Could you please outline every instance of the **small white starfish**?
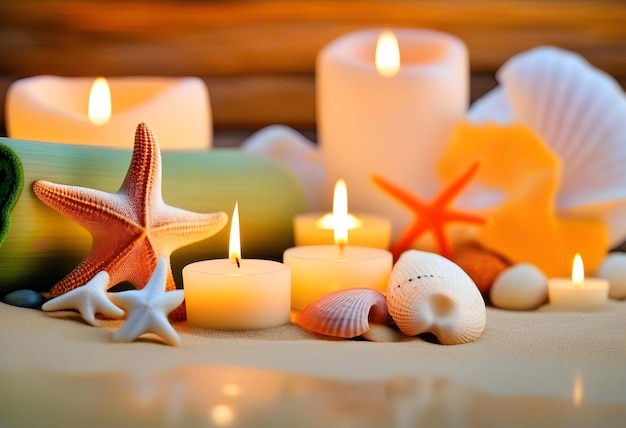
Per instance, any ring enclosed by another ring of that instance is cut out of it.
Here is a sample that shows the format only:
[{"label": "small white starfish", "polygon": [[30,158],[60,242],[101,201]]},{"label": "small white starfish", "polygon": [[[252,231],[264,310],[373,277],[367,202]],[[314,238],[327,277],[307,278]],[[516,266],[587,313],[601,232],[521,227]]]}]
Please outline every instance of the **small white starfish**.
[{"label": "small white starfish", "polygon": [[168,320],[168,314],[178,307],[184,301],[184,290],[165,291],[169,263],[167,257],[159,257],[155,268],[146,286],[140,290],[133,290],[108,294],[111,301],[125,310],[127,314],[127,318],[123,325],[113,335],[113,340],[119,342],[131,342],[143,334],[151,332],[159,336],[168,344],[178,346],[181,342],[179,336]]},{"label": "small white starfish", "polygon": [[106,292],[109,282],[109,274],[105,271],[101,271],[85,284],[53,299],[47,302],[42,306],[42,310],[47,311],[54,311],[70,309],[78,310],[85,321],[90,324],[96,326],[97,322],[95,316],[97,312],[111,318],[122,318],[124,315],[124,311],[112,303],[107,296]]}]

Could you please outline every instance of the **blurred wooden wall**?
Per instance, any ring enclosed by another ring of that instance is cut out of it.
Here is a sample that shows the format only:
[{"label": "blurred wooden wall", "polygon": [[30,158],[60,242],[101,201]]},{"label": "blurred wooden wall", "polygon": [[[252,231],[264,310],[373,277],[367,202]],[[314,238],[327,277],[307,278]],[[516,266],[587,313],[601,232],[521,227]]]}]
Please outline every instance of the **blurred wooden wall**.
[{"label": "blurred wooden wall", "polygon": [[[302,129],[313,129],[315,118],[314,70],[316,53],[326,44],[345,33],[369,27],[420,27],[441,30],[462,38],[469,47],[472,73],[472,100],[495,85],[493,74],[511,55],[539,45],[551,44],[579,52],[596,66],[610,73],[626,87],[626,4],[622,1],[459,0],[369,1],[332,0],[302,1],[250,0],[246,1],[140,0],[0,0],[0,100],[4,101],[8,86],[16,79],[32,75],[51,74],[67,76],[162,75],[193,75],[202,77],[209,86],[215,129],[255,129],[271,123],[283,123]],[[4,126],[4,105],[2,101],[0,129]]]}]

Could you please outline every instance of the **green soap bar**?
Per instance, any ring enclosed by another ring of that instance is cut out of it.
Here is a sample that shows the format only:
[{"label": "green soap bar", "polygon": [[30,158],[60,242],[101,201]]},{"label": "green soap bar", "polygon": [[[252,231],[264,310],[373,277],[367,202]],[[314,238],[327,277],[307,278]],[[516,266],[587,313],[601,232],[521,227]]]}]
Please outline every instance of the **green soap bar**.
[{"label": "green soap bar", "polygon": [[[20,159],[24,169],[24,185],[20,196],[11,213],[11,227],[0,250],[0,294],[23,288],[46,291],[75,267],[89,252],[92,240],[87,231],[41,202],[32,191],[32,182],[42,179],[58,183],[92,188],[115,193],[122,184],[131,160],[132,150],[34,142],[0,138],[0,143],[10,147]],[[306,211],[303,191],[296,176],[284,165],[276,161],[230,149],[213,149],[205,151],[162,151],[162,199],[169,205],[200,213],[225,212],[230,216],[238,199],[239,203],[242,257],[281,260],[283,251],[293,245],[292,219],[297,214]],[[214,236],[175,251],[172,255],[172,268],[178,287],[182,287],[181,278],[182,268],[188,263],[207,259],[228,257],[229,225]]]}]

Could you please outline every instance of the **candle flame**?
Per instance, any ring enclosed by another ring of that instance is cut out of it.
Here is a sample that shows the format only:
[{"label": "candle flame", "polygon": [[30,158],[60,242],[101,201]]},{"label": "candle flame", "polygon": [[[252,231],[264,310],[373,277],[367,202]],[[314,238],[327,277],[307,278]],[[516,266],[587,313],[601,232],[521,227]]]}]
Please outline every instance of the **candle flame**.
[{"label": "candle flame", "polygon": [[229,259],[240,268],[241,253],[240,236],[239,220],[238,207],[238,201],[237,201],[234,208],[231,223],[229,243]]},{"label": "candle flame", "polygon": [[386,30],[381,33],[378,39],[375,57],[376,69],[383,77],[392,77],[398,73],[400,66],[400,55],[398,42],[396,36],[392,31]]},{"label": "candle flame", "polygon": [[348,213],[347,190],[346,184],[344,180],[340,179],[336,182],[334,190],[333,207],[334,231],[334,243],[340,246],[347,244],[348,238]]},{"label": "candle flame", "polygon": [[[361,227],[362,223],[359,219],[347,212],[347,188],[344,180],[338,180],[335,186],[333,201],[333,213],[326,214],[319,219],[316,223],[316,227],[323,229],[335,230],[336,222],[345,223],[347,229],[349,230]],[[344,201],[337,200],[343,198],[346,200]],[[339,212],[337,216],[335,216],[335,212]]]},{"label": "candle flame", "polygon": [[574,258],[572,268],[572,281],[575,286],[581,286],[584,281],[584,267],[582,259],[579,253],[577,253]]},{"label": "candle flame", "polygon": [[111,96],[109,86],[107,80],[99,76],[92,85],[89,97],[88,112],[88,119],[95,125],[104,125],[110,120],[111,114]]}]

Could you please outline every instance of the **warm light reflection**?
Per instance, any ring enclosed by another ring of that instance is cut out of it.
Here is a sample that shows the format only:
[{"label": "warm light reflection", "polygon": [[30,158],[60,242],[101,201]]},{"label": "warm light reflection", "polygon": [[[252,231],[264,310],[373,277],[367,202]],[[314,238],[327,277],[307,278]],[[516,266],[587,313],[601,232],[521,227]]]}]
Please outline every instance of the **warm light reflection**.
[{"label": "warm light reflection", "polygon": [[341,246],[347,244],[348,238],[348,213],[347,190],[346,184],[344,180],[340,179],[336,183],[334,190],[333,205],[334,231],[334,243]]},{"label": "warm light reflection", "polygon": [[225,404],[216,405],[211,409],[210,416],[212,423],[218,426],[228,426],[232,424],[235,418],[235,414],[233,409],[229,406]]},{"label": "warm light reflection", "polygon": [[107,81],[105,78],[99,77],[93,83],[90,91],[88,107],[88,119],[95,125],[104,125],[110,120],[111,114],[111,96],[109,86]]},{"label": "warm light reflection", "polygon": [[574,377],[573,392],[572,398],[575,406],[579,406],[583,403],[584,393],[583,381],[581,371],[577,370]]},{"label": "warm light reflection", "polygon": [[240,233],[239,226],[238,201],[236,202],[231,221],[230,235],[229,242],[229,259],[235,264],[239,267],[241,259]]},{"label": "warm light reflection", "polygon": [[240,395],[241,393],[241,387],[238,385],[233,383],[229,383],[222,386],[222,392],[225,396],[230,397],[235,397]]},{"label": "warm light reflection", "polygon": [[572,268],[572,281],[575,286],[581,286],[584,281],[584,267],[583,262],[581,256],[577,253],[574,258]]},{"label": "warm light reflection", "polygon": [[391,77],[398,73],[400,66],[400,55],[398,42],[396,36],[392,31],[387,30],[382,32],[378,39],[375,57],[376,69],[382,76]]}]

